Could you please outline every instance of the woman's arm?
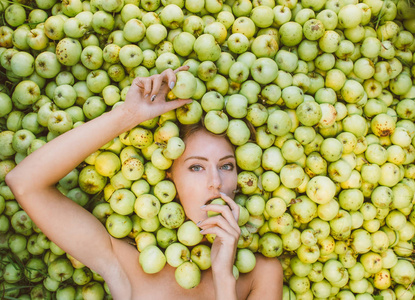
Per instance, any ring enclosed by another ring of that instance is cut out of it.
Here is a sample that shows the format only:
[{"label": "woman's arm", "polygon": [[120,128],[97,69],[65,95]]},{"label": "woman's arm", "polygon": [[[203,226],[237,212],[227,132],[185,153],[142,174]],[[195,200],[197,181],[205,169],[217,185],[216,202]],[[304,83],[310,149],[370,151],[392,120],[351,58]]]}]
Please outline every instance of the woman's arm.
[{"label": "woman's arm", "polygon": [[[64,196],[55,188],[55,184],[63,177],[77,166],[90,154],[109,141],[138,124],[189,102],[189,100],[181,100],[166,102],[165,97],[170,85],[175,84],[175,73],[171,70],[166,70],[162,74],[144,78],[136,78],[133,82],[127,95],[126,101],[115,109],[68,132],[56,138],[34,152],[17,165],[6,177],[6,182],[11,189],[19,203],[41,230],[52,240],[65,251],[104,276],[105,271],[116,272],[120,270],[107,270],[112,267],[117,268],[116,260],[112,248],[111,238],[104,227],[94,216],[71,200]],[[186,66],[177,70],[186,70]],[[157,95],[154,100],[153,95]]]}]

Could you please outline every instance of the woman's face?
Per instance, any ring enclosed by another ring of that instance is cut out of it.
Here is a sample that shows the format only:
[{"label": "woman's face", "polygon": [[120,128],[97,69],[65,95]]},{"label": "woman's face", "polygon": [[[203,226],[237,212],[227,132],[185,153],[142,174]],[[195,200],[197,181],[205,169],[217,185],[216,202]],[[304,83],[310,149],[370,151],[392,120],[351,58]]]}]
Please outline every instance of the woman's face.
[{"label": "woman's face", "polygon": [[237,186],[237,174],[234,150],[229,142],[225,137],[217,136],[210,133],[204,129],[200,129],[189,136],[185,141],[186,147],[184,153],[179,158],[175,160],[171,168],[171,178],[175,184],[180,201],[188,218],[196,223],[206,218],[208,214],[200,209],[201,206],[207,204],[209,200],[220,197],[220,192],[224,193],[233,199],[234,191]]}]

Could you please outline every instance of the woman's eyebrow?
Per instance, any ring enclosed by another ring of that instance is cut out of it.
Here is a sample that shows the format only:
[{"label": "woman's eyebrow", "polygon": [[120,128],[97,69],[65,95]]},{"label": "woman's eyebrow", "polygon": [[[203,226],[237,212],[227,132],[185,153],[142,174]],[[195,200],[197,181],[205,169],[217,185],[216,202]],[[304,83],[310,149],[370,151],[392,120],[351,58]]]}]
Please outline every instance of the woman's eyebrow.
[{"label": "woman's eyebrow", "polygon": [[[201,156],[191,156],[187,158],[183,161],[186,161],[192,159],[196,159],[201,160],[208,161],[208,158]],[[219,159],[220,161],[225,160],[230,158],[234,158],[234,155],[229,155],[225,156]]]},{"label": "woman's eyebrow", "polygon": [[234,158],[234,155],[229,155],[222,157],[220,160],[220,161],[225,160],[229,158]]},{"label": "woman's eyebrow", "polygon": [[186,161],[190,159],[195,159],[208,161],[209,160],[205,157],[199,156],[191,156],[187,158],[183,161]]}]

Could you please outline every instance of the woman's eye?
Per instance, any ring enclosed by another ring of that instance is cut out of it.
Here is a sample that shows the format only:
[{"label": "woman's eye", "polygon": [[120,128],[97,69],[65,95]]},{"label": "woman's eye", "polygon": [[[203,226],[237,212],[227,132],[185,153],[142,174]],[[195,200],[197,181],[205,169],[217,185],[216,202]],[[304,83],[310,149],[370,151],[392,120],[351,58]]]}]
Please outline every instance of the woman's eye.
[{"label": "woman's eye", "polygon": [[192,171],[197,171],[195,172],[200,171],[202,170],[202,167],[199,165],[193,165],[188,168]]},{"label": "woman's eye", "polygon": [[228,163],[228,164],[223,165],[221,168],[225,170],[232,171],[234,169],[234,165],[232,163]]}]

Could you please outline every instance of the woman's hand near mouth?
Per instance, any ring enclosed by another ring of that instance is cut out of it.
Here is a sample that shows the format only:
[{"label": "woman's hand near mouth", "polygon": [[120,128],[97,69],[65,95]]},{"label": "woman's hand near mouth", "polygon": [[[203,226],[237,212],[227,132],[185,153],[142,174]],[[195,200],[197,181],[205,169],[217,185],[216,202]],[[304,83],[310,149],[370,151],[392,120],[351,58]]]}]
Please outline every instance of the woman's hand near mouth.
[{"label": "woman's hand near mouth", "polygon": [[232,273],[240,233],[240,229],[238,225],[239,211],[239,206],[229,197],[221,192],[221,197],[228,205],[212,204],[203,205],[201,209],[205,211],[211,211],[219,213],[219,215],[213,216],[199,222],[198,225],[201,229],[201,234],[215,234],[216,236],[212,245],[211,252],[212,272],[214,280],[216,299],[236,299],[236,280]]}]

